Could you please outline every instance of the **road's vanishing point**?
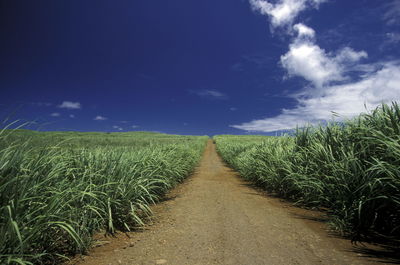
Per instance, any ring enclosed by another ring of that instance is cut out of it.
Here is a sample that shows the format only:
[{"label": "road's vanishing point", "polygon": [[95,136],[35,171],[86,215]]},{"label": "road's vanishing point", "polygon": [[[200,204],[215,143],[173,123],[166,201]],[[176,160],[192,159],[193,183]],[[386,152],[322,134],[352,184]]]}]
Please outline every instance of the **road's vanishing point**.
[{"label": "road's vanishing point", "polygon": [[154,207],[154,223],[141,231],[128,234],[130,238],[123,235],[114,242],[93,249],[89,256],[85,256],[78,264],[90,265],[115,264],[242,264],[248,265],[265,264],[338,264],[342,265],[353,264],[376,264],[372,260],[351,251],[352,245],[346,240],[329,236],[323,223],[313,220],[310,211],[299,209],[277,199],[267,196],[251,187],[232,170],[226,166],[216,152],[214,143],[210,140],[203,155],[202,160],[195,173],[182,184],[167,195],[167,199]]}]

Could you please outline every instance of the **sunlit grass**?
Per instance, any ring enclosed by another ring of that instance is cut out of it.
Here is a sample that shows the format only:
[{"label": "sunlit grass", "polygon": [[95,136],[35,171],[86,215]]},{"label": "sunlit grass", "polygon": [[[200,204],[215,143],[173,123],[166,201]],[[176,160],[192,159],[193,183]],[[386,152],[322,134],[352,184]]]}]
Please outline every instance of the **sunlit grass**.
[{"label": "sunlit grass", "polygon": [[91,244],[93,233],[102,229],[111,234],[118,230],[128,231],[143,224],[144,218],[151,213],[149,206],[158,200],[165,192],[191,173],[197,163],[204,148],[207,137],[175,136],[162,134],[136,133],[107,134],[101,133],[47,133],[18,130],[14,131],[3,130],[0,137],[0,264],[38,264],[42,262],[58,262],[60,258],[66,255],[85,252]]},{"label": "sunlit grass", "polygon": [[299,129],[294,137],[287,136],[283,137],[226,136],[216,136],[217,149],[224,159],[244,177],[255,182],[267,190],[295,201],[299,204],[315,207],[323,207],[328,209],[333,225],[339,230],[350,234],[355,238],[375,236],[399,240],[400,236],[400,108],[395,102],[392,106],[383,105],[371,113],[362,115],[356,119],[342,123],[337,123],[326,126]]}]

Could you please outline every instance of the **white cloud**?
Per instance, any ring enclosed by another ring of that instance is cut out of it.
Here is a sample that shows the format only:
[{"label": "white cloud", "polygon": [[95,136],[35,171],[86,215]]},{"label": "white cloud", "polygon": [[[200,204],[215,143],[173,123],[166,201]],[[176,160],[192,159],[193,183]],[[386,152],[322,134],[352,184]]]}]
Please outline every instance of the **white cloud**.
[{"label": "white cloud", "polygon": [[337,63],[339,64],[348,63],[352,63],[357,62],[362,59],[368,57],[368,54],[364,51],[360,51],[358,52],[349,47],[344,47],[343,49],[339,50],[339,51],[333,60]]},{"label": "white cloud", "polygon": [[285,55],[281,56],[280,60],[282,65],[287,71],[290,76],[300,76],[313,83],[315,86],[320,87],[325,83],[336,80],[343,80],[339,66],[332,60],[328,56],[324,50],[310,42],[306,41],[307,42],[296,42],[290,45],[289,50]]},{"label": "white cloud", "polygon": [[[291,109],[284,109],[278,116],[255,120],[241,124],[230,126],[235,128],[250,131],[259,131],[266,132],[292,129],[296,127],[328,121],[335,117],[336,120],[342,120],[353,117],[361,113],[375,108],[382,103],[389,103],[393,101],[400,101],[400,61],[384,62],[363,64],[359,61],[369,56],[365,51],[356,51],[349,47],[345,47],[335,52],[327,52],[315,43],[315,30],[299,22],[288,30],[289,34],[297,33],[289,47],[289,51],[280,58],[281,65],[286,70],[289,77],[294,76],[301,77],[310,82],[311,85],[306,86],[301,94],[290,96],[297,100],[297,105]],[[310,6],[318,7],[325,0],[278,0],[276,4],[272,4],[266,0],[250,0],[252,7],[260,12],[269,16],[271,20],[272,27],[285,26],[290,26],[299,13]],[[394,24],[398,22],[398,15],[400,11],[400,0],[395,0],[388,5],[393,9],[384,14],[384,18],[388,24]]]},{"label": "white cloud", "polygon": [[124,129],[122,127],[115,125],[111,127],[119,131],[122,131]]},{"label": "white cloud", "polygon": [[61,108],[70,109],[81,109],[81,104],[79,102],[64,101],[57,107]]},{"label": "white cloud", "polygon": [[360,81],[325,87],[322,95],[319,96],[310,94],[297,98],[298,102],[297,106],[292,109],[284,109],[280,115],[274,117],[256,120],[238,125],[231,125],[235,128],[250,131],[256,131],[265,132],[289,129],[293,129],[297,126],[303,126],[307,124],[314,124],[330,120],[334,117],[332,112],[339,114],[338,120],[354,117],[359,114],[366,111],[365,106],[369,110],[374,109],[382,103],[389,103],[393,101],[400,101],[400,64],[397,62],[390,62],[383,64],[381,69],[370,73],[366,73]]},{"label": "white cloud", "polygon": [[56,112],[52,113],[51,112],[50,116],[55,117],[59,117],[62,115],[60,113]]},{"label": "white cloud", "polygon": [[232,107],[228,110],[232,111],[236,111],[237,109],[238,108]]},{"label": "white cloud", "polygon": [[131,128],[135,129],[139,127],[138,125],[132,125]]},{"label": "white cloud", "polygon": [[314,40],[315,32],[314,30],[302,24],[295,24],[294,29],[298,32],[297,36],[289,47],[289,51],[284,55],[282,55],[280,60],[281,64],[287,71],[289,76],[299,76],[313,83],[314,86],[318,88],[328,84],[333,81],[342,81],[346,79],[346,72],[351,70],[350,66],[354,66],[355,63],[363,58],[367,58],[367,54],[364,50],[358,52],[348,47],[345,47],[334,54],[325,52],[325,50],[316,45]]},{"label": "white cloud", "polygon": [[103,121],[109,119],[103,116],[97,115],[94,119],[94,120],[99,121]]},{"label": "white cloud", "polygon": [[75,115],[71,114],[68,116],[71,118],[75,118]]},{"label": "white cloud", "polygon": [[295,25],[294,24],[293,29],[298,33],[298,37],[302,37],[313,38],[315,37],[315,31],[311,28],[301,23],[299,23]]},{"label": "white cloud", "polygon": [[196,91],[191,91],[194,92],[196,95],[207,98],[220,99],[227,99],[227,96],[223,93],[217,90],[200,90]]},{"label": "white cloud", "polygon": [[316,5],[317,8],[319,5],[320,4],[329,1],[327,0],[315,0],[311,1],[315,4],[313,5]]},{"label": "white cloud", "polygon": [[271,21],[272,27],[278,27],[287,25],[291,25],[300,12],[310,7],[316,8],[323,2],[326,0],[280,0],[274,4],[269,1],[265,0],[249,0],[251,5],[253,9],[259,12],[264,15],[268,15]]}]

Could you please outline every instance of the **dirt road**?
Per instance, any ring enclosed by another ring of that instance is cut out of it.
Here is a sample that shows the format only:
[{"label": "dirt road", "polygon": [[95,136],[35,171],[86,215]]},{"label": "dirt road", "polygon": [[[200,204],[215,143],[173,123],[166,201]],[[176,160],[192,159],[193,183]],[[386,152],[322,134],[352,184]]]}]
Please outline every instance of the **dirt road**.
[{"label": "dirt road", "polygon": [[168,195],[167,200],[154,207],[155,217],[152,225],[139,232],[130,233],[130,238],[123,236],[95,249],[79,263],[87,265],[118,264],[247,264],[308,264],[378,264],[372,260],[354,252],[349,241],[330,236],[326,230],[326,225],[319,221],[312,220],[321,214],[296,208],[275,198],[269,197],[251,187],[224,164],[216,152],[214,143],[209,141],[201,162],[194,175]]}]

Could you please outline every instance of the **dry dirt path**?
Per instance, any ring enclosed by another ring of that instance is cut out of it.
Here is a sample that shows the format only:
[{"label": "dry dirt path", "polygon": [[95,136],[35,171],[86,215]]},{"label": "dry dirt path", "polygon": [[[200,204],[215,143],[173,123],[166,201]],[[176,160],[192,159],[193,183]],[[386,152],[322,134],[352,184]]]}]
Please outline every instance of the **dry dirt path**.
[{"label": "dry dirt path", "polygon": [[93,249],[89,256],[74,262],[82,265],[123,264],[245,264],[251,265],[262,264],[341,264],[379,264],[371,259],[354,252],[349,241],[329,236],[325,224],[314,220],[319,214],[293,207],[278,199],[266,196],[238,177],[236,173],[224,165],[221,159],[216,153],[215,146],[210,139],[201,162],[194,175],[167,195],[167,200],[154,207],[154,223],[141,231],[130,233],[129,238],[123,235],[116,239],[111,239],[109,244]]}]

